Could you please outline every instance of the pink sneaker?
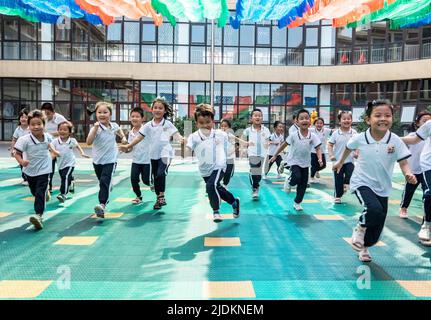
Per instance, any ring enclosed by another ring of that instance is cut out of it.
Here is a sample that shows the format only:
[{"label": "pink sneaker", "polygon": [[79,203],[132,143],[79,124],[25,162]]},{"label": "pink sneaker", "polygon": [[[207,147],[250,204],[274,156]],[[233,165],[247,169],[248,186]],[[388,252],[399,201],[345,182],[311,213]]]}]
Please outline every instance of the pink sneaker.
[{"label": "pink sneaker", "polygon": [[408,217],[408,215],[407,208],[400,208],[399,214],[400,218],[407,219]]}]

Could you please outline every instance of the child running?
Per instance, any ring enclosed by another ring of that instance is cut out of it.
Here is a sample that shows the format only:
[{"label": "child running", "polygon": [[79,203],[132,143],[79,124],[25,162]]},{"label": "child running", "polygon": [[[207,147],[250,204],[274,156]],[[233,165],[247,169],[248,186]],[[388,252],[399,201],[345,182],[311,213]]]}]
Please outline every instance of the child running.
[{"label": "child running", "polygon": [[149,140],[150,150],[151,165],[154,182],[154,188],[157,198],[153,207],[154,211],[159,209],[167,204],[165,198],[166,178],[171,160],[174,156],[174,152],[170,142],[171,137],[183,143],[184,139],[180,134],[177,129],[168,119],[172,117],[173,113],[171,107],[163,97],[157,97],[152,104],[153,119],[145,124],[139,131],[140,134],[131,142],[126,145],[119,146],[120,150],[125,151],[132,148],[137,144],[141,142],[144,138]]},{"label": "child running", "polygon": [[117,123],[111,122],[112,112],[112,104],[100,100],[96,105],[95,109],[96,117],[96,121],[90,131],[86,140],[87,145],[93,145],[92,151],[93,165],[96,175],[99,181],[99,187],[100,187],[98,195],[99,204],[95,206],[94,210],[97,217],[104,218],[106,206],[109,201],[110,192],[112,191],[112,178],[116,168],[118,152],[116,141],[116,135],[121,136],[121,143],[127,143],[127,140],[123,132]]},{"label": "child running", "polygon": [[[267,176],[273,164],[274,163],[269,161],[275,153],[278,148],[284,140],[284,124],[279,121],[275,121],[273,125],[274,131],[269,138],[269,142],[268,155],[265,161],[265,166],[264,179],[267,179]],[[281,178],[280,171],[282,160],[282,156],[278,154],[275,161],[277,165],[277,179]]]},{"label": "child running", "polygon": [[[52,170],[52,160],[50,150],[54,155],[58,156],[59,154],[52,145],[50,135],[44,132],[45,119],[43,113],[39,110],[34,110],[28,114],[28,122],[30,134],[24,135],[18,138],[14,147],[15,151],[14,157],[23,168],[23,172],[26,176],[31,193],[35,197],[34,206],[35,214],[30,217],[30,223],[38,230],[43,229],[43,221],[42,217],[45,210],[45,203],[48,191],[49,176]],[[26,159],[22,158],[24,153],[26,154]]]},{"label": "child running", "polygon": [[262,168],[268,146],[269,137],[271,134],[268,128],[262,125],[263,115],[261,109],[254,109],[251,113],[251,126],[244,130],[242,139],[247,141],[249,162],[250,166],[250,182],[252,186],[252,196],[253,200],[257,200],[259,196],[259,192],[260,182],[262,178]]},{"label": "child running", "polygon": [[312,149],[311,154],[311,170],[310,177],[311,175],[310,183],[316,183],[319,181],[314,178],[320,179],[320,173],[318,172],[326,168],[327,142],[333,131],[332,129],[324,127],[324,119],[320,117],[315,120],[314,126],[309,130],[318,136],[322,144],[321,146],[322,156],[323,165],[320,167],[315,149]]},{"label": "child running", "polygon": [[74,186],[72,189],[71,185],[74,184],[73,179],[73,173],[75,166],[76,162],[74,153],[74,149],[78,149],[80,153],[83,158],[91,158],[85,154],[83,150],[75,138],[72,137],[73,133],[73,124],[68,121],[64,121],[58,125],[57,130],[59,137],[54,139],[52,143],[55,148],[59,153],[59,156],[57,157],[59,173],[61,180],[60,193],[57,197],[60,203],[64,203],[66,201],[68,192],[74,193]]},{"label": "child running", "polygon": [[[13,158],[15,154],[15,150],[14,147],[18,139],[23,136],[28,135],[30,132],[28,124],[28,112],[26,109],[22,109],[19,113],[19,115],[18,119],[20,124],[16,129],[14,132],[12,139],[10,150],[11,151],[11,155]],[[21,174],[23,180],[21,184],[24,185],[28,186],[28,182],[26,176],[23,172],[23,168],[20,164]],[[26,158],[26,155],[23,155],[24,158]]]},{"label": "child running", "polygon": [[[151,186],[152,182],[151,166],[151,162],[149,150],[150,148],[149,139],[145,139],[138,143],[133,150],[133,157],[131,171],[131,182],[133,190],[137,197],[131,202],[134,204],[140,204],[142,201],[142,193],[140,187],[140,178],[146,186]],[[128,138],[128,143],[130,143],[138,136],[140,136],[139,132],[143,126],[144,116],[143,110],[139,106],[132,109],[130,116],[130,121],[132,125],[132,129],[129,131]]]},{"label": "child running", "polygon": [[[341,159],[347,143],[351,138],[357,134],[357,131],[351,127],[352,123],[352,115],[350,111],[340,111],[337,117],[341,127],[333,132],[328,142],[328,153],[330,160],[334,163]],[[353,155],[348,156],[343,163],[342,167],[338,172],[334,170],[334,185],[335,183],[334,200],[334,204],[341,204],[342,202],[341,198],[347,190],[354,168],[353,158],[357,158],[357,151],[355,151]]]},{"label": "child running", "polygon": [[358,256],[360,261],[369,262],[373,259],[367,249],[377,243],[383,230],[388,209],[388,199],[392,186],[391,180],[395,163],[397,161],[408,183],[417,184],[416,177],[411,171],[407,160],[411,155],[407,147],[398,136],[390,131],[393,120],[393,107],[389,101],[371,101],[367,106],[365,120],[369,127],[366,131],[352,137],[349,141],[341,157],[333,166],[333,170],[339,173],[346,159],[353,150],[359,150],[359,156],[350,183],[350,191],[355,194],[364,209],[357,225],[354,229],[351,240],[352,249],[359,252]]},{"label": "child running", "polygon": [[[405,185],[400,206],[400,217],[405,219],[408,218],[408,208],[415,192],[420,183],[424,193],[426,189],[425,182],[423,178],[423,174],[420,163],[420,157],[423,149],[425,145],[425,141],[421,140],[419,143],[408,146],[412,156],[408,159],[410,167],[417,180],[417,184],[414,185],[407,183]],[[414,123],[413,124],[414,129],[418,129],[429,120],[431,119],[431,113],[424,111],[426,112],[421,112],[417,115]],[[416,132],[412,132],[406,137],[412,136],[416,136]]]},{"label": "child running", "polygon": [[302,210],[301,203],[304,197],[307,186],[309,173],[309,168],[311,164],[311,159],[310,154],[312,149],[316,150],[318,161],[320,166],[323,165],[320,139],[313,133],[309,130],[310,122],[310,115],[308,111],[302,108],[297,115],[297,122],[299,126],[299,130],[295,133],[288,136],[278,149],[270,160],[270,162],[274,162],[281,151],[282,152],[289,145],[289,153],[287,163],[290,167],[290,172],[291,172],[285,192],[290,193],[292,187],[297,186],[296,196],[294,200],[294,208],[297,212]]},{"label": "child running", "polygon": [[424,218],[418,236],[421,242],[428,242],[431,240],[430,236],[431,230],[431,192],[430,188],[431,184],[431,148],[430,139],[428,139],[431,135],[431,121],[429,120],[419,127],[419,128],[414,135],[410,135],[402,138],[403,141],[407,144],[411,144],[415,145],[422,141],[426,141],[420,156],[420,169],[422,170],[423,180],[425,187],[423,195],[424,214]]},{"label": "child running", "polygon": [[227,142],[228,138],[227,134],[221,130],[214,130],[214,112],[211,106],[206,104],[201,104],[197,106],[194,116],[198,130],[188,137],[187,147],[194,152],[199,161],[199,170],[206,184],[206,190],[213,212],[213,221],[217,223],[223,221],[219,211],[221,199],[233,206],[233,218],[238,218],[240,214],[240,200],[234,196],[220,184],[225,173],[226,167]]}]

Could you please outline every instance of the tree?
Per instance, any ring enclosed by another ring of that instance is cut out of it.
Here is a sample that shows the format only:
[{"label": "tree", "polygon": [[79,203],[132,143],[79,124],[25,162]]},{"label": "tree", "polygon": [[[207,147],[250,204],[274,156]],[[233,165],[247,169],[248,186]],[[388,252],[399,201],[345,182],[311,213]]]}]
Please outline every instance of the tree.
[{"label": "tree", "polygon": [[[400,121],[400,117],[399,112],[394,112],[393,119],[392,128],[391,126],[391,131],[398,135],[403,135],[403,129],[402,125]],[[363,112],[363,113],[359,119],[360,120],[356,125],[355,127],[358,132],[362,132],[367,130],[369,127],[365,120],[365,112]]]},{"label": "tree", "polygon": [[196,123],[194,119],[195,118],[190,118],[185,116],[183,117],[176,117],[173,123],[180,133],[180,134],[184,136],[184,125],[186,121],[190,121],[192,124],[192,132],[196,131]]}]

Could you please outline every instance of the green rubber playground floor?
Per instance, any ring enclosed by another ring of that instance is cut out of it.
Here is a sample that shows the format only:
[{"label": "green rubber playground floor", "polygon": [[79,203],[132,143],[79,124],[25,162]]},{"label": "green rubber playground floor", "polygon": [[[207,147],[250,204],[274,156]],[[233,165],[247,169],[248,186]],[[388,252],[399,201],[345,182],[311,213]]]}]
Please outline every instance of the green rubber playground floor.
[{"label": "green rubber playground floor", "polygon": [[[282,180],[271,179],[262,182],[260,201],[251,201],[247,162],[238,160],[236,172],[229,186],[234,195],[241,198],[241,215],[239,219],[232,219],[230,205],[222,204],[221,213],[227,214],[225,220],[218,225],[211,221],[211,212],[203,181],[198,173],[196,164],[178,159],[171,165],[167,179],[166,206],[158,211],[152,209],[155,198],[149,188],[143,188],[143,204],[131,205],[134,195],[129,180],[130,160],[120,160],[114,179],[114,187],[107,210],[112,214],[110,219],[101,220],[92,218],[93,208],[97,203],[98,184],[91,165],[91,160],[79,159],[74,175],[77,182],[76,193],[62,206],[56,199],[59,190],[54,191],[52,200],[47,204],[43,230],[36,232],[27,220],[34,207],[28,187],[20,185],[20,170],[11,158],[0,158],[0,299],[429,299],[431,295],[431,248],[419,243],[416,235],[420,227],[422,212],[421,193],[417,191],[410,207],[408,220],[399,219],[398,212],[404,177],[397,171],[393,179],[394,184],[387,221],[380,244],[370,249],[373,263],[361,263],[347,241],[362,209],[354,195],[345,196],[341,205],[332,204],[332,174],[328,168],[322,172],[321,184],[313,184],[307,191],[303,205],[304,211],[298,213],[292,209],[294,193],[288,195],[282,191]],[[53,186],[59,186],[59,179],[56,173]]]}]

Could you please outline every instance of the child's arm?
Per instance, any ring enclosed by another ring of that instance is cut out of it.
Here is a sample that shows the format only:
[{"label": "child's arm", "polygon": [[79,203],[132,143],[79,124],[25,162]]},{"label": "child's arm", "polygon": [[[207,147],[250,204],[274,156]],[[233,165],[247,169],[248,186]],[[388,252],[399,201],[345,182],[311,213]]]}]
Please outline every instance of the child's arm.
[{"label": "child's arm", "polygon": [[118,147],[120,151],[126,152],[130,149],[131,149],[137,144],[141,142],[144,138],[145,137],[141,134],[138,135],[130,142],[131,143],[119,145]]},{"label": "child's arm", "polygon": [[275,161],[277,157],[288,145],[288,144],[285,140],[278,148],[276,152],[269,161],[271,162],[271,163]]},{"label": "child's arm", "polygon": [[121,139],[121,143],[123,144],[127,144],[127,142],[128,142],[126,137],[124,133],[120,127],[119,130],[116,131],[116,133]]},{"label": "child's arm", "polygon": [[355,150],[353,156],[356,160],[359,156],[359,150]]},{"label": "child's arm", "polygon": [[96,137],[98,128],[99,128],[99,122],[95,122],[94,125],[90,131],[88,136],[86,140],[87,145],[92,145]]},{"label": "child's arm", "polygon": [[344,162],[352,151],[346,147],[341,158],[334,164],[333,165],[332,170],[337,172],[338,173],[339,173],[342,167]]},{"label": "child's arm", "polygon": [[86,155],[84,151],[80,145],[78,144],[77,143],[75,148],[79,150],[81,157],[86,158],[90,158],[90,156]]},{"label": "child's arm", "polygon": [[177,131],[177,132],[172,135],[174,136],[172,136],[174,140],[181,143],[182,144],[184,144],[186,142],[186,138],[184,137]]},{"label": "child's arm", "polygon": [[407,160],[405,159],[401,161],[399,161],[399,165],[405,177],[407,182],[411,184],[416,184],[417,182],[416,176],[412,173],[409,165]]},{"label": "child's arm", "polygon": [[402,137],[401,140],[406,144],[416,144],[423,140],[416,135],[410,135],[408,136]]},{"label": "child's arm", "polygon": [[16,143],[17,139],[16,140],[13,136],[11,143],[10,149],[11,157],[14,157],[15,150],[14,147]]},{"label": "child's arm", "polygon": [[60,153],[56,150],[52,143],[49,143],[48,146],[49,151],[55,156],[58,157],[60,157]]},{"label": "child's arm", "polygon": [[329,141],[327,147],[329,157],[331,161],[335,161],[336,159],[335,155],[334,154],[334,148],[333,150],[334,144],[330,143]]},{"label": "child's arm", "polygon": [[320,147],[321,146],[318,146],[314,149],[316,150],[316,154],[318,158],[318,162],[321,168],[323,165],[322,155],[322,151]]},{"label": "child's arm", "polygon": [[22,157],[22,153],[19,151],[15,149],[15,151],[14,156],[16,160],[21,166],[26,167],[29,165],[29,161],[28,160],[24,160]]}]

